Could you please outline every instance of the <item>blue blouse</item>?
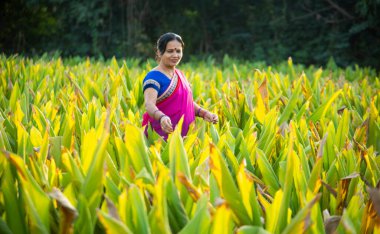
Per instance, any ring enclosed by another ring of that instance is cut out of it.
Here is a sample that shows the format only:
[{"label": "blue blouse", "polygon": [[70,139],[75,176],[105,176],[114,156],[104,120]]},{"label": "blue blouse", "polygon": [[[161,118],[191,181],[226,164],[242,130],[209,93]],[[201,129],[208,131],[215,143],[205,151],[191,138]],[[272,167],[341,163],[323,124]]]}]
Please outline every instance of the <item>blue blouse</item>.
[{"label": "blue blouse", "polygon": [[158,92],[158,96],[161,96],[169,86],[169,85],[171,81],[166,75],[159,71],[155,70],[148,72],[143,81],[143,91],[144,93],[147,88],[152,88],[156,90]]}]

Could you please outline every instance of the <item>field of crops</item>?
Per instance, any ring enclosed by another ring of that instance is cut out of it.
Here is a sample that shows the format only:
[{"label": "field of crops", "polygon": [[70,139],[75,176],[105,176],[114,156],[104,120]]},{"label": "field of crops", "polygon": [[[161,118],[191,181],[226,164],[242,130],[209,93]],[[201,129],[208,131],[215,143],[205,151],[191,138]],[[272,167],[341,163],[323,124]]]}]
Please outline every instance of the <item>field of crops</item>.
[{"label": "field of crops", "polygon": [[213,125],[198,119],[185,138],[180,137],[180,130],[176,129],[166,142],[153,132],[146,138],[140,123],[144,111],[142,80],[147,72],[155,65],[154,61],[73,59],[48,58],[30,59],[17,56],[0,56],[0,233],[217,233],[357,233],[380,233],[380,75],[373,70],[359,67],[341,69],[330,63],[325,68],[294,66],[291,60],[274,66],[258,63],[238,62],[226,57],[221,65],[216,65],[212,59],[179,65],[192,85],[194,99],[204,107],[218,114],[220,123]]}]

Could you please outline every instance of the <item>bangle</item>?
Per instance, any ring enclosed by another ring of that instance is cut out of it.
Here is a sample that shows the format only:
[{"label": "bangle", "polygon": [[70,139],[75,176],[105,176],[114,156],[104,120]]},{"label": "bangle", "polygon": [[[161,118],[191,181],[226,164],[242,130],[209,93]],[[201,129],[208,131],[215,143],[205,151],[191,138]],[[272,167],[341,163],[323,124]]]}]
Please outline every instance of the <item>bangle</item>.
[{"label": "bangle", "polygon": [[158,122],[159,120],[160,125],[161,123],[161,119],[167,115],[164,114],[160,116]]},{"label": "bangle", "polygon": [[200,106],[196,113],[197,114],[195,115],[200,117],[200,112],[202,108]]},{"label": "bangle", "polygon": [[155,117],[155,113],[158,111],[161,111],[158,109],[154,111],[153,114],[153,119]]},{"label": "bangle", "polygon": [[[204,113],[202,117],[201,115],[201,111],[199,114],[199,118],[200,117],[204,119],[205,114]],[[202,110],[203,112],[203,109]],[[206,112],[205,111],[205,113],[206,113]]]}]

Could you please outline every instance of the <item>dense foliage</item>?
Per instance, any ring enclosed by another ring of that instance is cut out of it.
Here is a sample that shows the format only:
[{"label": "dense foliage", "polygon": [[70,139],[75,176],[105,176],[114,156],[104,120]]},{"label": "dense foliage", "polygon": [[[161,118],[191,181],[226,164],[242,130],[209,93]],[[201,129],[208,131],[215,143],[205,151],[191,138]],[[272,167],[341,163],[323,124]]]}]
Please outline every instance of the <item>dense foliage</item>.
[{"label": "dense foliage", "polygon": [[0,233],[215,233],[349,233],[380,233],[380,126],[380,75],[371,69],[357,67],[341,69],[331,62],[326,69],[293,65],[291,60],[272,67],[259,63],[240,63],[225,56],[221,67],[210,60],[184,64],[180,66],[188,78],[196,101],[219,115],[220,123],[213,125],[198,119],[185,138],[181,137],[178,127],[166,143],[151,131],[146,139],[140,126],[143,109],[142,79],[155,63],[151,60],[143,63],[137,60],[53,59],[40,58],[36,60],[14,56],[8,57],[1,55],[0,60],[0,174]]},{"label": "dense foliage", "polygon": [[173,31],[182,35],[186,43],[186,54],[191,55],[213,56],[220,61],[224,54],[243,59],[267,62],[271,64],[285,60],[290,56],[298,63],[311,64],[324,64],[333,56],[338,65],[343,66],[356,63],[363,66],[380,67],[380,0],[327,0],[323,1],[297,0],[263,0],[259,1],[245,0],[180,0],[176,1],[158,0],[84,0],[80,1],[66,0],[6,0],[0,2],[0,50],[8,53],[40,54],[46,51],[58,51],[62,55],[103,56],[107,58],[114,57],[153,57],[155,39],[164,32]]}]

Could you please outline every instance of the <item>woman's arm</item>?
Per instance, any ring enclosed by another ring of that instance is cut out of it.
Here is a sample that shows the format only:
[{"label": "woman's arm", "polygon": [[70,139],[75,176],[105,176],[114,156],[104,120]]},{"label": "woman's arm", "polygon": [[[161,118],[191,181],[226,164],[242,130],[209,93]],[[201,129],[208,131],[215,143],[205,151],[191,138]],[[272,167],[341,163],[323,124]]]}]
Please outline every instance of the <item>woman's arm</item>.
[{"label": "woman's arm", "polygon": [[169,116],[165,115],[162,111],[160,111],[156,105],[157,97],[158,93],[155,89],[151,88],[147,88],[144,92],[145,107],[147,112],[151,117],[160,122],[162,130],[163,130],[167,133],[173,132],[173,129],[171,121]]},{"label": "woman's arm", "polygon": [[202,118],[207,121],[212,123],[215,124],[218,122],[218,117],[217,115],[206,110],[201,107],[196,103],[194,101],[194,107],[195,115]]}]

